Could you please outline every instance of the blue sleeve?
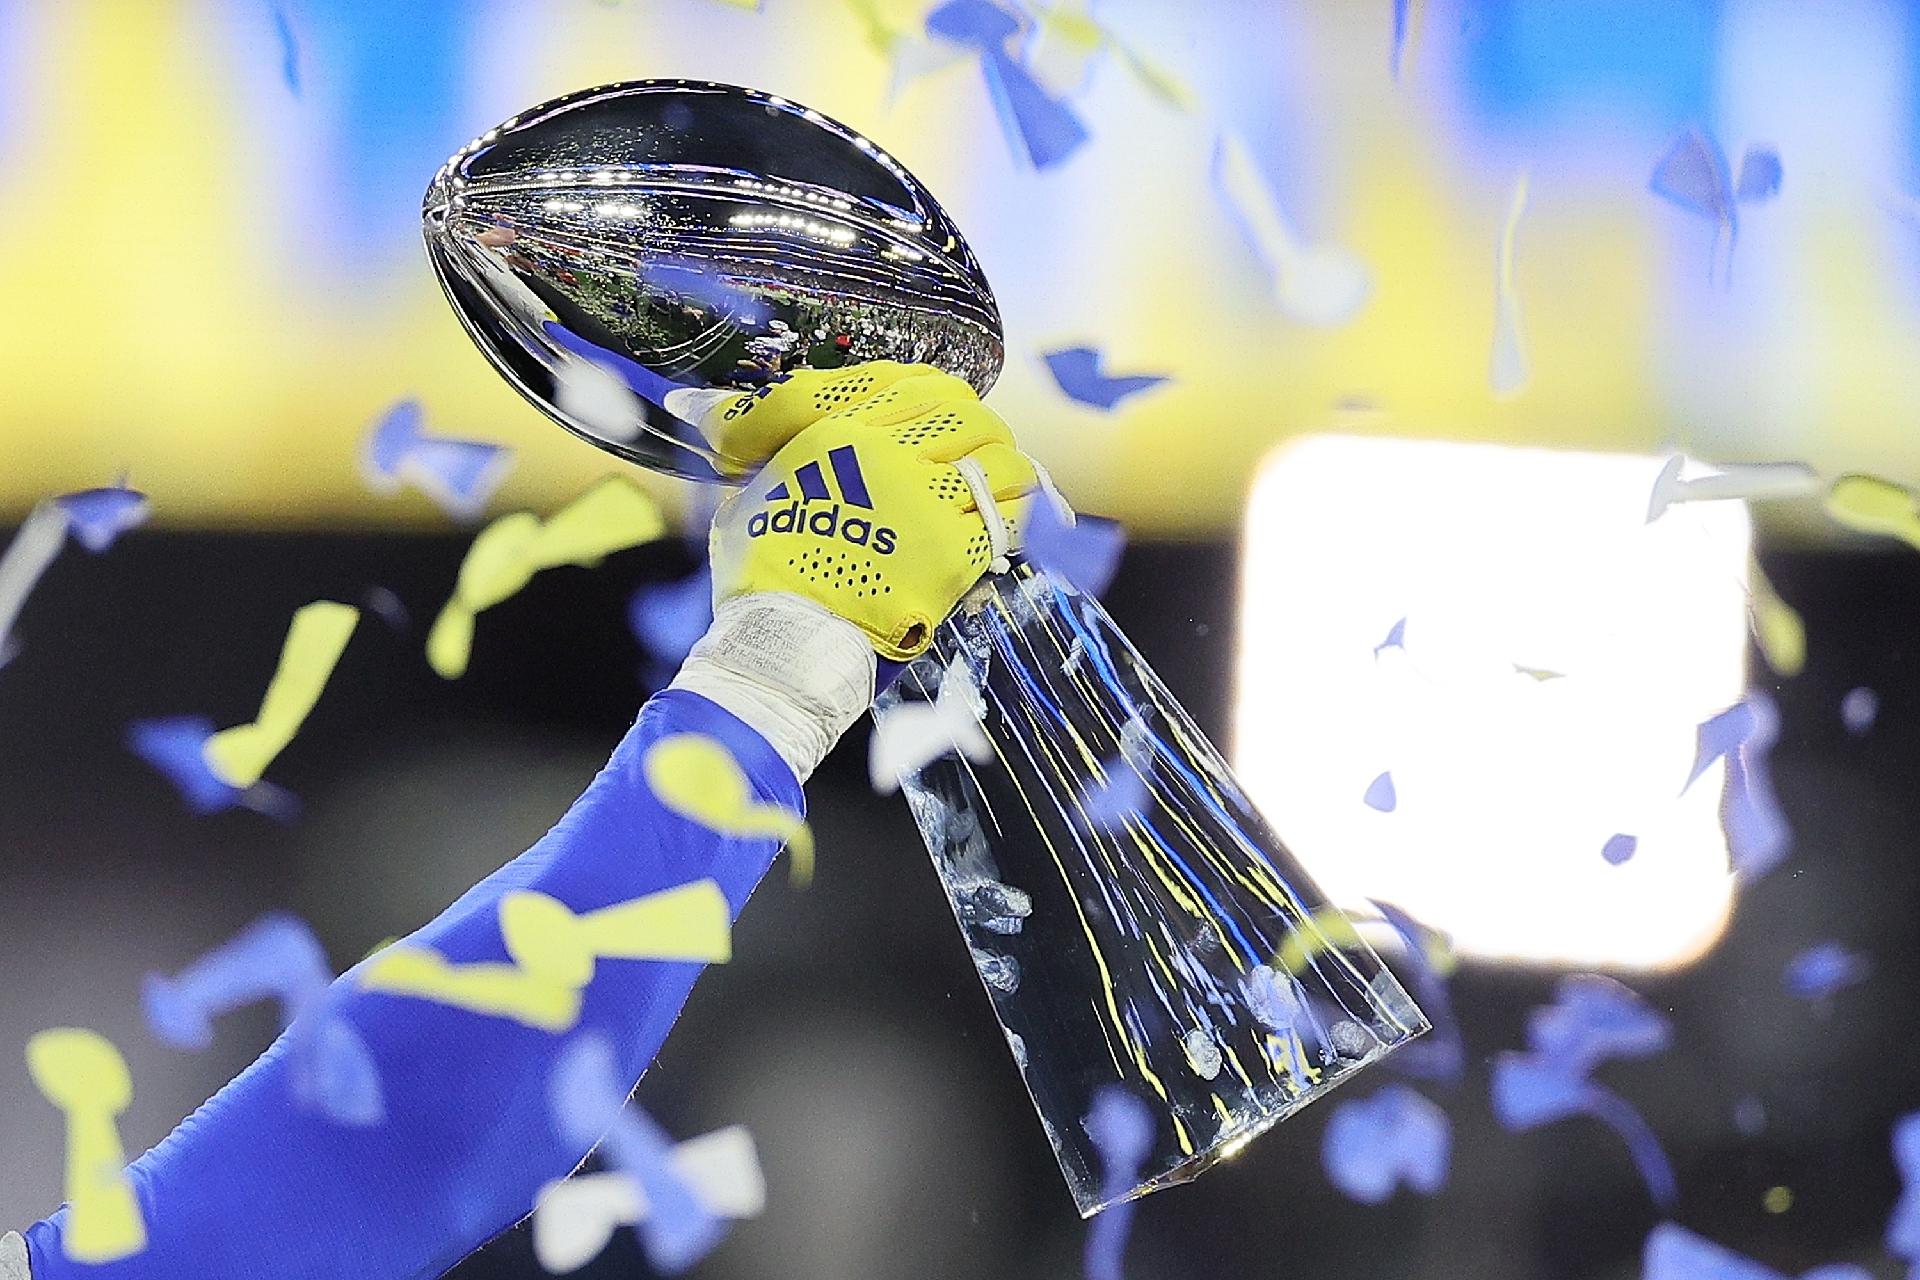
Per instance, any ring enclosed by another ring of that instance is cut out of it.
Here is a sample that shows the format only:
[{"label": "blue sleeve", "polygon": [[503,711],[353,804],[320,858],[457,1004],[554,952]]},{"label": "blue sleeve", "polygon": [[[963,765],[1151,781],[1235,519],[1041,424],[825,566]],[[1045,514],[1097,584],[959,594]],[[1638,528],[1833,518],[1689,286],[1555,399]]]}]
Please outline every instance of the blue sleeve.
[{"label": "blue sleeve", "polygon": [[[388,1121],[370,1130],[337,1126],[292,1104],[286,1036],[129,1169],[149,1230],[146,1251],[104,1267],[70,1263],[60,1247],[65,1208],[27,1232],[34,1280],[304,1280],[432,1278],[529,1213],[539,1187],[574,1170],[587,1152],[560,1139],[546,1110],[548,1069],[565,1039],[509,1020],[357,988],[350,972],[328,992],[329,1010],[348,1017],[369,1045],[382,1078]],[[762,738],[720,707],[694,694],[671,689],[652,698],[603,770],[546,838],[479,884],[410,939],[458,962],[506,961],[494,905],[508,889],[535,888],[582,912],[708,876],[718,881],[736,916],[778,852],[772,840],[725,838],[664,809],[646,786],[641,763],[649,744],[673,732],[702,732],[722,740],[739,760],[760,800],[800,810],[803,798],[791,770]],[[695,962],[601,961],[585,997],[579,1029],[599,1031],[614,1046],[625,1079],[637,1081],[653,1060],[703,967]]]}]

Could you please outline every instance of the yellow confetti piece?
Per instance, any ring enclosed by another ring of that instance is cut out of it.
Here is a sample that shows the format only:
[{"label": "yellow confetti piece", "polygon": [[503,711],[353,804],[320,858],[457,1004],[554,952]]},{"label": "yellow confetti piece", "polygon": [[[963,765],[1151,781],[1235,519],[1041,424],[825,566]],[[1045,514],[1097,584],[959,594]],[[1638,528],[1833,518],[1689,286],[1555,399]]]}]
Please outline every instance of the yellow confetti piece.
[{"label": "yellow confetti piece", "polygon": [[1110,51],[1143,88],[1165,105],[1181,111],[1192,110],[1194,95],[1178,78],[1145,55],[1096,18],[1087,0],[1058,0],[1054,4],[1033,11],[1036,28],[1035,37],[1025,55],[1025,66],[1056,93],[1069,93],[1084,80],[1093,60],[1103,51]]},{"label": "yellow confetti piece", "polygon": [[477,614],[515,595],[542,569],[566,565],[593,568],[609,553],[658,539],[667,532],[666,519],[652,498],[623,476],[608,477],[543,522],[531,513],[519,512],[500,517],[476,535],[459,572],[454,593],[431,628],[425,649],[430,664],[444,679],[462,676],[469,664]]},{"label": "yellow confetti piece", "polygon": [[114,1119],[132,1102],[131,1076],[119,1051],[107,1039],[87,1029],[62,1028],[42,1031],[31,1038],[25,1051],[29,1072],[37,1088],[66,1116],[65,1192],[71,1212],[62,1237],[67,1258],[79,1263],[100,1264],[128,1258],[146,1248],[147,1238],[139,1203],[124,1171],[126,1156]]},{"label": "yellow confetti piece", "polygon": [[503,896],[499,910],[500,927],[510,956],[528,973],[559,984],[582,987],[592,979],[597,959],[641,959],[724,962],[731,958],[730,907],[715,880],[705,879],[577,916],[553,896],[531,891],[512,891]]},{"label": "yellow confetti piece", "polygon": [[578,1022],[582,999],[582,988],[556,983],[510,963],[453,964],[431,949],[394,945],[366,964],[358,982],[365,990],[426,999],[476,1013],[508,1018],[533,1028],[557,1033],[569,1030]]},{"label": "yellow confetti piece", "polygon": [[230,785],[245,789],[258,781],[268,766],[289,744],[313,708],[361,616],[357,608],[331,601],[316,601],[294,612],[278,664],[254,722],[215,733],[203,746],[203,756],[213,772]]},{"label": "yellow confetti piece", "polygon": [[[1280,947],[1274,962],[1275,966],[1296,977],[1304,973],[1315,956],[1343,947],[1359,947],[1368,945],[1350,916],[1335,907],[1323,907],[1313,913],[1292,931]],[[1437,976],[1449,976],[1457,966],[1458,959],[1447,940],[1437,932],[1421,929],[1426,936],[1422,942],[1423,958]]]},{"label": "yellow confetti piece", "polygon": [[1806,637],[1804,623],[1800,615],[1778,595],[1756,560],[1750,567],[1749,613],[1753,634],[1765,660],[1773,671],[1784,678],[1796,675],[1804,668],[1806,656]]},{"label": "yellow confetti piece", "polygon": [[1853,530],[1897,538],[1920,550],[1920,514],[1913,491],[1882,478],[1861,474],[1849,474],[1837,478],[1829,489],[1825,503],[1826,512],[1838,523]]},{"label": "yellow confetti piece", "polygon": [[1085,0],[1065,0],[1049,8],[1037,12],[1041,39],[1058,41],[1068,49],[1084,57],[1096,53],[1108,40],[1108,34],[1093,16]]},{"label": "yellow confetti piece", "polygon": [[731,958],[730,907],[715,880],[703,879],[580,915],[544,892],[517,890],[504,894],[497,909],[502,936],[513,963],[454,964],[426,947],[392,946],[370,958],[359,981],[368,990],[427,999],[477,1013],[509,1018],[538,1029],[564,1033],[578,1022],[584,989],[592,981],[599,958],[724,962]]},{"label": "yellow confetti piece", "polygon": [[462,564],[456,583],[456,599],[476,613],[501,602],[515,594],[529,582],[535,570],[534,549],[541,535],[541,520],[530,512],[515,512],[498,518],[477,534]]},{"label": "yellow confetti piece", "polygon": [[655,500],[630,481],[618,476],[604,480],[546,520],[533,547],[536,568],[547,568],[567,564],[593,568],[609,553],[658,539],[667,532],[667,521]]},{"label": "yellow confetti piece", "polygon": [[901,35],[886,19],[877,0],[845,0],[861,29],[865,43],[875,52],[883,57],[890,56],[894,45]]},{"label": "yellow confetti piece", "polygon": [[1343,947],[1357,947],[1365,944],[1354,923],[1343,911],[1327,906],[1315,912],[1305,921],[1294,929],[1284,941],[1275,959],[1275,966],[1296,977],[1307,970],[1314,956]]},{"label": "yellow confetti piece", "polygon": [[1195,99],[1191,89],[1166,69],[1153,62],[1130,45],[1121,42],[1109,34],[1109,40],[1113,49],[1144,88],[1166,105],[1183,112],[1193,110]]},{"label": "yellow confetti piece", "polygon": [[643,765],[649,785],[664,806],[725,836],[772,837],[785,841],[792,857],[791,881],[800,887],[811,883],[815,850],[810,830],[803,818],[785,807],[754,801],[745,773],[726,747],[714,738],[698,734],[676,734],[658,740],[647,752]]}]

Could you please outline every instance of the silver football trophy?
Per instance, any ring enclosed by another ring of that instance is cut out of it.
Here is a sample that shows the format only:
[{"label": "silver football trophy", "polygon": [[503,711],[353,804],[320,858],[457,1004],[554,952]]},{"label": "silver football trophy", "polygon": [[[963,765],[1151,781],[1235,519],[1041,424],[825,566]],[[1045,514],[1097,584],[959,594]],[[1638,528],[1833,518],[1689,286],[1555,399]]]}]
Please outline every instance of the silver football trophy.
[{"label": "silver football trophy", "polygon": [[[1429,1025],[1371,948],[1358,941],[1248,801],[1224,761],[1092,596],[1018,561],[982,582],[875,706],[881,716],[908,702],[960,697],[981,715],[993,757],[983,762],[952,752],[901,783],[1073,1196],[1083,1215],[1194,1176]],[[531,108],[475,140],[446,162],[426,193],[423,217],[431,264],[467,331],[499,372],[559,425],[630,462],[697,481],[728,483],[694,422],[715,391],[756,387],[794,371],[882,358],[940,366],[986,394],[1003,366],[1003,336],[994,294],[959,231],[921,183],[871,141],[815,111],[766,93],[718,84],[645,80],[584,90]],[[1119,1085],[1151,1105],[1155,1140],[1135,1186],[1114,1193],[1083,1121],[1098,1090]]]}]

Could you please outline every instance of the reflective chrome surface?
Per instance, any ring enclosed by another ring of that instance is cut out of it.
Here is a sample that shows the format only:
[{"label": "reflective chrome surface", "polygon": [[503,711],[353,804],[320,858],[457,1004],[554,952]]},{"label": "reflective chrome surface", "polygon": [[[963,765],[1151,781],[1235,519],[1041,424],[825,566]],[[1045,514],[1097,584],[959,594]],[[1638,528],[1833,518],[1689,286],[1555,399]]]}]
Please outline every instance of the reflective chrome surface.
[{"label": "reflective chrome surface", "polygon": [[885,358],[933,363],[987,391],[1002,367],[1002,333],[992,291],[953,224],[922,185],[871,142],[814,111],[758,91],[695,81],[640,81],[585,90],[532,108],[472,142],[448,161],[426,192],[423,215],[428,256],[470,335],[511,383],[565,428],[639,465],[697,479],[717,479],[706,441],[664,409],[671,390],[759,385],[784,372]]}]

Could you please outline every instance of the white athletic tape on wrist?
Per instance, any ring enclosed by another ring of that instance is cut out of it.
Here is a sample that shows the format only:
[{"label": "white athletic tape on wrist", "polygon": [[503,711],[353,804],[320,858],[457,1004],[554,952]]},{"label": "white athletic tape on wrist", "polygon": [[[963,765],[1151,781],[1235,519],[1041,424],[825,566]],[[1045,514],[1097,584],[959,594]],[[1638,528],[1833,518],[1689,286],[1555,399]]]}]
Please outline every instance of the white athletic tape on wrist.
[{"label": "white athletic tape on wrist", "polygon": [[857,627],[819,604],[789,593],[758,592],[723,600],[707,633],[693,648],[670,686],[706,696],[761,734],[804,782],[843,733],[868,709],[874,697],[877,658],[872,645]]},{"label": "white athletic tape on wrist", "polygon": [[30,1280],[28,1254],[23,1238],[16,1233],[10,1232],[0,1237],[0,1280]]}]

